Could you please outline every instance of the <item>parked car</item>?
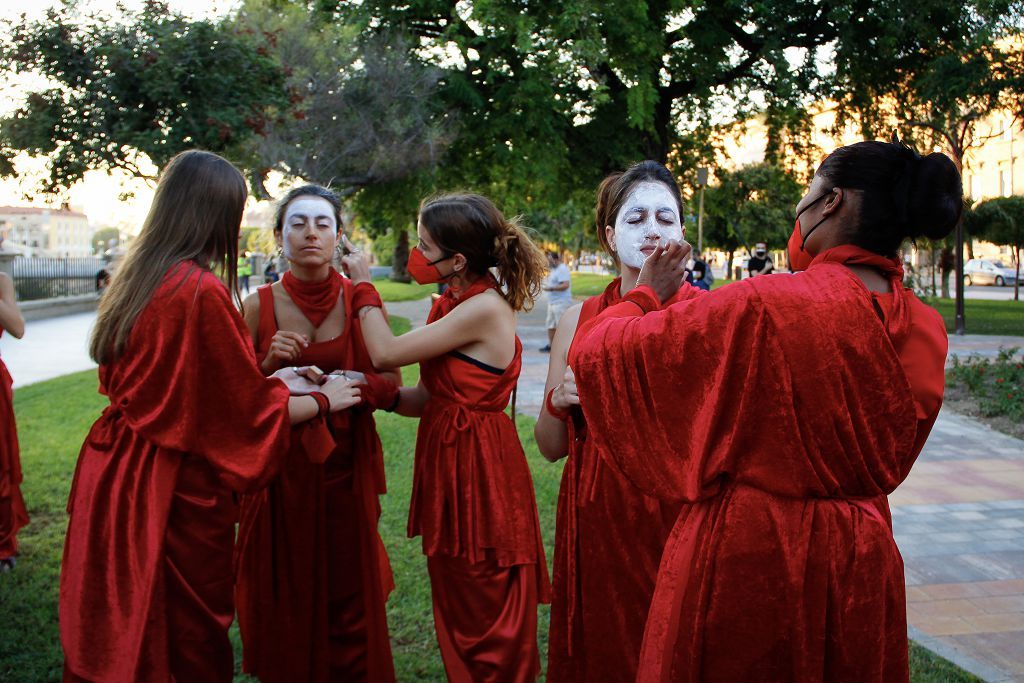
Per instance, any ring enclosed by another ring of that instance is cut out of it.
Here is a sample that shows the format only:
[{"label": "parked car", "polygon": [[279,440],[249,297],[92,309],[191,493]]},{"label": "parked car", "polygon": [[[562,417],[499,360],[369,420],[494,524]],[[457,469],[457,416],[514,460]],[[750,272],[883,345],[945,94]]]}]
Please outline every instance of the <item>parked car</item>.
[{"label": "parked car", "polygon": [[1012,285],[1016,283],[1016,271],[1004,265],[1002,261],[983,259],[969,259],[964,268],[964,280],[966,285],[979,284],[988,284],[997,286]]}]

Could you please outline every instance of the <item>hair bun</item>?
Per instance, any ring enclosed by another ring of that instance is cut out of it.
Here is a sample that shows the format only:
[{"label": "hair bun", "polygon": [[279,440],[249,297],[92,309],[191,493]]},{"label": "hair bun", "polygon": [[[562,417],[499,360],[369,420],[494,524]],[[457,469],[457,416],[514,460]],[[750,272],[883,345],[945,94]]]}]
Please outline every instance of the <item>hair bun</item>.
[{"label": "hair bun", "polygon": [[961,176],[952,160],[944,154],[936,152],[914,160],[910,169],[911,179],[908,190],[906,209],[906,236],[910,238],[924,237],[934,240],[942,239],[951,233],[959,220],[963,207]]}]

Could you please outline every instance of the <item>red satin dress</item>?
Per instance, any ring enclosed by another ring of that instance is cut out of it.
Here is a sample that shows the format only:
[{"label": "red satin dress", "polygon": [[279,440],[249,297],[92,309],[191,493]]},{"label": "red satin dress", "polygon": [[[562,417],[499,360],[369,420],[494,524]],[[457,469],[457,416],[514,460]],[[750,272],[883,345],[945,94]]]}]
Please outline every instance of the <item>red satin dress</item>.
[{"label": "red satin dress", "polygon": [[[558,501],[547,680],[552,682],[595,681],[634,681],[645,624],[664,544],[678,516],[681,503],[661,501],[636,488],[602,457],[589,433],[581,411],[577,409],[567,424],[569,445]],[[577,329],[607,308],[622,301],[620,277],[611,282],[602,295],[592,297],[583,302]],[[668,303],[706,293],[696,288],[687,287]]]},{"label": "red satin dress", "polygon": [[249,335],[223,284],[211,272],[189,261],[174,266],[136,320],[121,358],[99,367],[100,389],[111,402],[90,430],[80,453],[68,505],[70,517],[65,545],[60,588],[60,632],[65,655],[65,681],[231,681],[234,657],[227,630],[234,616],[232,560],[237,510],[231,494],[263,488],[273,475],[289,441],[288,389],[282,382],[264,377],[257,367]]},{"label": "red satin dress", "polygon": [[[0,359],[0,561],[18,554],[17,532],[29,522],[29,518],[20,489],[23,480],[20,459],[16,425],[13,409],[13,381],[2,359]],[[4,332],[0,328],[0,336]]]},{"label": "red satin dress", "polygon": [[[242,498],[238,538],[239,556],[236,596],[244,653],[243,668],[263,681],[391,681],[395,680],[384,604],[394,585],[389,562],[377,529],[380,510],[377,496],[386,492],[382,450],[373,416],[374,407],[390,407],[398,396],[395,382],[375,372],[363,342],[359,321],[351,303],[353,285],[339,276],[346,318],[343,334],[329,341],[310,343],[295,365],[315,365],[325,372],[342,369],[362,371],[367,378],[361,405],[295,426],[280,473],[265,490]],[[262,362],[278,329],[274,311],[274,296],[269,284],[259,288],[260,316],[256,346],[257,360]]]},{"label": "red satin dress", "polygon": [[[896,681],[909,679],[903,564],[892,534],[887,496],[906,478],[941,407],[946,339],[941,317],[901,287],[901,264],[847,245],[819,255],[807,272],[758,277],[641,316],[657,304],[648,288],[640,288],[581,328],[570,358],[591,437],[637,487],[660,499],[685,502],[664,551],[641,650],[637,681]],[[895,294],[872,294],[843,263],[876,266],[890,278]]]},{"label": "red satin dress", "polygon": [[[420,421],[416,446],[414,479],[408,529],[409,537],[421,535],[430,575],[436,631],[448,679],[459,683],[535,681],[540,669],[537,641],[537,604],[549,602],[550,590],[530,472],[514,423],[504,411],[520,373],[522,348],[517,337],[515,357],[505,370],[490,367],[456,351],[421,363],[421,380],[431,395]],[[451,289],[434,303],[427,323],[436,321],[461,302],[498,284],[489,276],[473,284],[456,300]]]}]

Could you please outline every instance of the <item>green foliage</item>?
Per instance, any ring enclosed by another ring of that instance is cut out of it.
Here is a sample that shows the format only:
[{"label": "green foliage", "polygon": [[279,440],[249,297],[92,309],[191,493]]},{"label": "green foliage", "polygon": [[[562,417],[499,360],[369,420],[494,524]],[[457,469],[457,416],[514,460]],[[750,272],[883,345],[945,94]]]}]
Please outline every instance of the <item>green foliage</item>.
[{"label": "green foliage", "polygon": [[1014,290],[1014,299],[1019,300],[1021,282],[1021,251],[1024,246],[1024,196],[1016,196],[994,198],[981,203],[974,212],[976,222],[982,225],[982,230],[987,241],[1013,247],[1017,274]]},{"label": "green foliage", "polygon": [[763,163],[745,166],[733,171],[722,169],[717,171],[717,182],[706,190],[705,201],[704,242],[708,245],[732,252],[742,246],[750,248],[757,242],[765,242],[770,250],[784,248],[793,228],[794,210],[803,193],[803,189],[793,176],[779,166]]},{"label": "green foliage", "polygon": [[99,228],[93,235],[91,242],[94,253],[101,254],[111,246],[110,242],[114,239],[115,243],[120,242],[120,231],[116,228],[108,228]]},{"label": "green foliage", "polygon": [[1024,421],[1024,360],[1018,357],[1019,348],[1001,348],[996,359],[990,359],[974,356],[962,361],[954,354],[953,365],[947,371],[947,384],[951,386],[963,384],[977,400],[982,414],[986,416],[1005,416],[1015,421]]},{"label": "green foliage", "polygon": [[0,153],[10,159],[18,150],[49,157],[50,163],[44,189],[51,192],[80,180],[88,169],[121,169],[140,177],[148,177],[143,155],[160,169],[178,152],[196,147],[213,151],[246,165],[249,140],[265,131],[268,109],[287,107],[283,70],[268,53],[263,37],[236,30],[226,23],[209,20],[191,20],[172,12],[161,2],[149,2],[141,11],[127,14],[125,23],[112,22],[101,16],[80,17],[71,2],[49,12],[44,20],[14,25],[0,52],[0,68],[9,73],[38,73],[53,86],[30,93],[22,106],[0,122]]}]

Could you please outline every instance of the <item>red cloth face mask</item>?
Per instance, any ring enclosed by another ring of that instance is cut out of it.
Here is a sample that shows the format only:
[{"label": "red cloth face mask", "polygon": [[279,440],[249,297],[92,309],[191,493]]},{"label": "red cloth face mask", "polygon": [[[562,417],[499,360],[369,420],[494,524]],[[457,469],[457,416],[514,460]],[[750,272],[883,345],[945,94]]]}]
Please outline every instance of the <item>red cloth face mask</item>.
[{"label": "red cloth face mask", "polygon": [[787,248],[789,261],[789,270],[792,272],[799,272],[807,269],[812,261],[814,256],[803,249],[803,238],[801,232],[799,219],[796,219],[794,230],[789,240]]},{"label": "red cloth face mask", "polygon": [[448,275],[442,275],[436,264],[452,257],[447,256],[429,263],[425,256],[418,247],[414,247],[411,251],[407,264],[407,269],[409,273],[419,284],[423,285],[441,282],[449,278],[454,275],[454,271]]}]

